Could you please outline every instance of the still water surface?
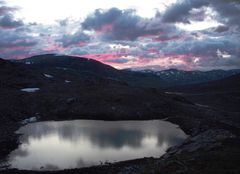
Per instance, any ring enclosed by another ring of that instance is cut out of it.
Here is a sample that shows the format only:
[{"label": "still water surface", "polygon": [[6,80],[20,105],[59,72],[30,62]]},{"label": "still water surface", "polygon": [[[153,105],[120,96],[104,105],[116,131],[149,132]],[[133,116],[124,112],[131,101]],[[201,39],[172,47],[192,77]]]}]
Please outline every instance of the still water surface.
[{"label": "still water surface", "polygon": [[29,124],[19,129],[17,133],[23,134],[20,139],[22,144],[14,151],[9,155],[9,163],[13,169],[14,168],[32,170],[55,170],[86,167],[100,164],[106,162],[113,162],[133,159],[147,157],[159,157],[164,154],[166,150],[170,147],[180,143],[188,136],[177,126],[168,122],[158,120],[146,121],[106,121],[84,120],[75,120],[73,121],[61,121],[41,122]]}]

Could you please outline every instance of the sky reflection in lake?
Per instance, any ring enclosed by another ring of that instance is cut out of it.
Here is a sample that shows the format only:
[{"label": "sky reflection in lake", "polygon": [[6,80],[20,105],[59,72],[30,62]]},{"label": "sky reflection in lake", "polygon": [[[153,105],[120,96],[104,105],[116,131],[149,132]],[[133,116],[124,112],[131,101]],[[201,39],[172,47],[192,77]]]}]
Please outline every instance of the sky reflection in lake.
[{"label": "sky reflection in lake", "polygon": [[168,122],[158,120],[146,121],[105,121],[83,120],[74,120],[76,121],[46,122],[40,122],[27,125],[21,128],[18,132],[24,135],[19,139],[22,143],[18,148],[9,155],[9,162],[12,168],[38,170],[57,170],[71,168],[78,168],[91,166],[106,162],[113,162],[139,158],[146,157],[158,157],[165,153],[168,148],[182,142],[186,137],[185,133],[175,125]]}]

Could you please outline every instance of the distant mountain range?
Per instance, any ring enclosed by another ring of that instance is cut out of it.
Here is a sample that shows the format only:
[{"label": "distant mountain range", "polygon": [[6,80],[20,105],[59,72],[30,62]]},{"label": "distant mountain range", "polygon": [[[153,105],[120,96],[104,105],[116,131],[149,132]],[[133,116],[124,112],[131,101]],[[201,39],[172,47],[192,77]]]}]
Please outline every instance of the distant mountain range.
[{"label": "distant mountain range", "polygon": [[200,104],[204,106],[214,107],[221,110],[226,111],[240,112],[239,104],[240,100],[240,74],[236,74],[222,79],[206,82],[195,84],[191,84],[179,86],[171,87],[167,89],[166,88],[167,93],[172,94],[177,94],[182,96],[190,100]]},{"label": "distant mountain range", "polygon": [[189,84],[200,83],[205,82],[212,81],[225,78],[240,73],[240,69],[228,70],[221,70],[201,71],[188,71],[173,69],[159,71],[155,71],[147,69],[145,70],[135,71],[133,72],[138,72],[146,74],[151,74],[149,75],[157,76],[168,84],[167,86],[175,86]]}]

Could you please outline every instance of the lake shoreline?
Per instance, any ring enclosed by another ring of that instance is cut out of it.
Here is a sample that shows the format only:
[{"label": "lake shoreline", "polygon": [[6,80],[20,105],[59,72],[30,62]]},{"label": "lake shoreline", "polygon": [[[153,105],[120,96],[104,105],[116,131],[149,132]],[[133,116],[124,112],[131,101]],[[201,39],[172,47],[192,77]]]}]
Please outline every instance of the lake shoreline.
[{"label": "lake shoreline", "polygon": [[[203,165],[210,153],[228,156],[233,154],[234,151],[239,152],[238,145],[240,144],[239,137],[239,128],[227,121],[220,120],[213,118],[206,118],[212,111],[208,110],[206,116],[198,117],[186,116],[168,117],[166,121],[179,125],[182,130],[189,135],[189,138],[181,145],[170,148],[165,155],[160,158],[145,158],[102,165],[85,168],[64,170],[51,172],[49,171],[40,172],[45,174],[52,173],[70,173],[104,173],[141,173],[153,171],[155,173],[162,171],[173,173],[177,171],[189,172],[193,170],[192,168],[197,168],[199,161]],[[1,154],[1,159],[5,158],[8,153],[17,148],[18,144],[18,136],[14,132],[22,125],[18,122],[9,123],[9,122],[4,125],[7,127],[4,132],[10,136],[11,138],[5,140],[5,144],[1,143]],[[2,170],[1,173],[6,174],[28,174],[39,173],[39,171],[29,171],[11,169],[7,170]],[[236,156],[231,158],[228,163],[233,165],[240,158]],[[215,158],[207,165],[216,165]],[[213,170],[212,168],[206,167],[203,171]],[[193,163],[189,166],[188,162],[191,159]],[[38,121],[52,121],[46,119],[40,120]],[[60,119],[53,119],[58,121],[67,119]],[[197,159],[200,155],[203,159]],[[233,170],[239,171],[239,169],[237,168]],[[0,142],[4,142],[2,138]],[[223,148],[227,152],[223,152]],[[146,120],[153,120],[151,119],[143,119]],[[84,118],[88,120],[88,117]]]}]

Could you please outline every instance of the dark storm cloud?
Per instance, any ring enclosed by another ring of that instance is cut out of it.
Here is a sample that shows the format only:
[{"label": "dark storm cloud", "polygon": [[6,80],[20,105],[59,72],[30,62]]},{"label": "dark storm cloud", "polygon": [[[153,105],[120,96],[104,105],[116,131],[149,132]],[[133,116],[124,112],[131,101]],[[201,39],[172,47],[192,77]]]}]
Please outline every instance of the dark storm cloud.
[{"label": "dark storm cloud", "polygon": [[214,31],[220,33],[225,32],[229,30],[229,28],[230,27],[221,25],[217,27],[216,27]]},{"label": "dark storm cloud", "polygon": [[13,29],[11,30],[0,30],[0,57],[9,58],[21,58],[29,56],[32,49],[33,48],[38,44],[38,40],[29,36],[24,32],[20,32]]},{"label": "dark storm cloud", "polygon": [[235,1],[217,0],[219,1],[215,0],[214,1],[212,4],[211,3],[213,10],[214,8],[219,15],[217,19],[221,22],[229,26],[238,26],[239,29],[240,27],[240,1]]},{"label": "dark storm cloud", "polygon": [[89,42],[91,38],[90,37],[90,36],[80,31],[72,35],[64,35],[59,39],[55,40],[60,43],[61,43],[63,47],[75,46],[79,46],[84,45],[88,42]]},{"label": "dark storm cloud", "polygon": [[22,23],[24,22],[20,20],[16,20],[14,17],[13,12],[14,12],[18,9],[14,7],[9,7],[4,5],[5,3],[4,1],[0,1],[0,5],[3,4],[3,6],[0,6],[0,28],[5,29],[11,29],[19,27],[25,25]]},{"label": "dark storm cloud", "polygon": [[1,17],[0,18],[0,26],[1,28],[10,29],[19,27],[24,25],[22,21],[20,20],[15,20],[13,15],[11,14],[7,14]]},{"label": "dark storm cloud", "polygon": [[210,56],[216,56],[216,52],[218,49],[226,51],[230,53],[230,54],[239,55],[240,53],[240,46],[238,42],[240,38],[240,36],[237,34],[226,37],[221,36],[217,37],[212,37],[201,33],[198,35],[203,35],[198,37],[204,37],[202,38],[204,39],[200,38],[200,39],[189,36],[188,38],[183,41],[176,41],[170,42],[165,46],[161,43],[160,42],[158,47],[162,52],[166,54],[191,54],[197,56],[205,56],[203,57]]},{"label": "dark storm cloud", "polygon": [[[236,1],[214,0],[210,1],[204,0],[200,1],[194,0],[182,0],[184,1],[179,1],[166,10],[165,14],[162,15],[163,22],[174,23],[178,22],[187,23],[191,23],[191,21],[199,21],[204,20],[204,16],[206,16],[202,10],[207,7],[211,8],[215,13],[212,18],[223,24],[217,27],[204,30],[193,33],[189,33],[194,37],[188,36],[184,41],[180,42],[168,42],[168,45],[165,47],[161,47],[162,52],[167,55],[174,54],[179,55],[188,55],[188,57],[198,57],[200,61],[192,62],[190,66],[200,69],[209,69],[224,68],[222,69],[239,68],[240,66],[240,46],[239,41],[240,37],[239,33],[240,23],[240,1]],[[200,18],[193,17],[194,12],[202,14]],[[224,55],[217,55],[218,50]]]},{"label": "dark storm cloud", "polygon": [[[82,24],[82,27],[85,29],[93,29],[97,30],[102,28],[101,27],[107,24],[111,24],[124,14],[123,14],[124,12],[123,11],[116,8],[112,8],[107,11],[104,11],[100,9],[95,10],[95,11],[92,15],[88,16]],[[130,12],[126,12],[126,14],[128,13]]]},{"label": "dark storm cloud", "polygon": [[176,34],[178,33],[171,35],[172,34],[161,35],[155,39],[158,41],[163,41],[161,42],[165,41],[169,41],[181,39],[182,35],[181,37],[181,34]]},{"label": "dark storm cloud", "polygon": [[177,3],[176,3],[167,9],[165,13],[163,14],[162,18],[163,22],[168,22],[173,23],[177,22],[190,23],[189,19],[191,15],[191,11],[193,8],[197,9],[202,7],[208,5],[208,4],[209,3],[204,0],[184,0],[186,1],[181,1]]},{"label": "dark storm cloud", "polygon": [[6,1],[2,1],[0,0],[0,48],[0,56],[6,58],[17,58],[23,56],[29,55],[30,49],[37,45],[38,41],[34,38],[29,35],[30,31],[31,32],[27,25],[24,25],[23,21],[21,20],[15,19],[14,12],[19,9],[14,7],[9,7]]},{"label": "dark storm cloud", "polygon": [[186,23],[190,23],[191,20],[195,20],[197,19],[192,16],[194,10],[203,8],[204,7],[209,7],[214,10],[217,14],[217,16],[214,16],[218,21],[231,26],[236,26],[240,27],[240,19],[239,21],[240,15],[240,1],[235,0],[231,1],[223,0],[210,0],[212,1],[206,0],[182,0],[174,4],[166,10],[162,17],[163,18],[163,22],[168,22],[172,23],[179,22]]},{"label": "dark storm cloud", "polygon": [[[238,35],[234,35],[232,36],[217,38],[209,38],[202,40],[193,40],[187,41],[182,43],[177,46],[171,45],[171,48],[167,48],[167,51],[173,52],[176,54],[183,54],[188,55],[191,57],[200,57],[202,61],[198,62],[198,65],[202,67],[211,67],[211,66],[215,68],[218,67],[225,67],[225,68],[233,66],[238,67],[240,66],[240,58],[239,60],[240,52],[240,47],[238,41],[238,39],[240,39]],[[217,54],[218,50],[222,52],[223,53],[227,54],[231,57],[225,58]]]},{"label": "dark storm cloud", "polygon": [[29,47],[33,46],[37,44],[37,41],[35,41],[30,37],[24,34],[22,34],[18,32],[14,31],[0,30],[0,35],[1,37],[0,42],[0,46],[1,50],[2,48],[6,49],[8,48],[25,47]]},{"label": "dark storm cloud", "polygon": [[159,16],[150,19],[148,18],[146,19],[136,15],[135,10],[127,9],[129,10],[120,10],[116,8],[112,8],[106,11],[98,9],[91,15],[86,18],[82,24],[83,29],[90,30],[92,29],[98,32],[103,33],[102,39],[109,40],[135,40],[139,37],[142,37],[150,35],[157,35],[165,33],[168,29],[170,31],[177,30],[173,25],[165,24],[161,23],[161,20]]}]

